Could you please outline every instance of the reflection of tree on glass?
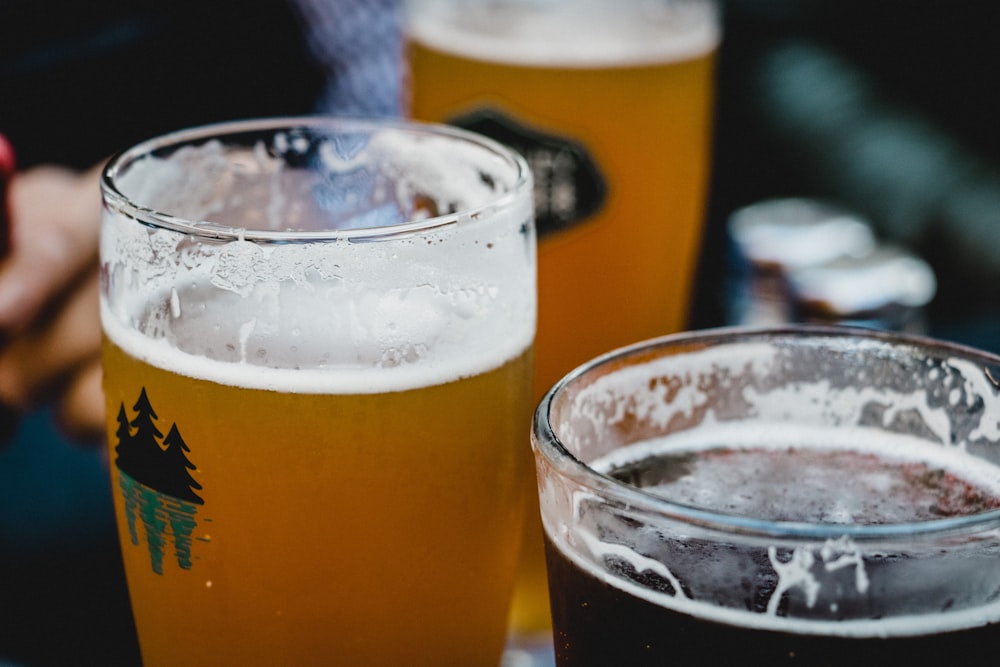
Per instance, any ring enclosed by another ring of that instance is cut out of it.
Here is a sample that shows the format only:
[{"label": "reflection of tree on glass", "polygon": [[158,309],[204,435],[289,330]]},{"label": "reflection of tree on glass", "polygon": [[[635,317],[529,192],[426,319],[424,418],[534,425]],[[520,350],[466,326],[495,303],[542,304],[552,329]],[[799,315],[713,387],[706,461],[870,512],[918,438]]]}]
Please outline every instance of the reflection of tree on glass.
[{"label": "reflection of tree on glass", "polygon": [[204,504],[203,499],[195,492],[203,487],[188,472],[197,468],[186,455],[190,450],[175,424],[171,426],[165,438],[155,423],[158,417],[143,387],[133,409],[137,414],[130,422],[123,403],[117,415],[118,427],[115,433],[118,443],[115,447],[117,466],[120,472],[120,484],[125,502],[125,514],[132,544],[139,545],[136,517],[141,518],[154,572],[162,574],[162,562],[168,528],[173,537],[175,554],[179,566],[185,570],[191,567],[191,535],[197,523],[194,517],[197,511],[196,505]]}]

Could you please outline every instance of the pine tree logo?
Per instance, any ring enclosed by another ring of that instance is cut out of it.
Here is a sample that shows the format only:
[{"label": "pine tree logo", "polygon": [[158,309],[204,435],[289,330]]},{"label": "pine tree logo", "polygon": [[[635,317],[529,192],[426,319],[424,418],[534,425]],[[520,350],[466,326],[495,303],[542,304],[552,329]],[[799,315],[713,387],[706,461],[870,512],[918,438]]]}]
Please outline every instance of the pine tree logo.
[{"label": "pine tree logo", "polygon": [[197,524],[196,517],[198,506],[205,503],[197,493],[202,487],[189,473],[197,468],[188,457],[190,450],[174,423],[164,437],[157,424],[158,417],[143,387],[133,408],[134,416],[130,421],[123,402],[119,408],[115,464],[119,471],[120,486],[125,504],[125,515],[132,544],[139,545],[138,524],[142,525],[154,572],[163,575],[163,561],[168,539],[172,538],[175,558],[182,569],[190,569],[192,565],[191,550],[192,534]]}]

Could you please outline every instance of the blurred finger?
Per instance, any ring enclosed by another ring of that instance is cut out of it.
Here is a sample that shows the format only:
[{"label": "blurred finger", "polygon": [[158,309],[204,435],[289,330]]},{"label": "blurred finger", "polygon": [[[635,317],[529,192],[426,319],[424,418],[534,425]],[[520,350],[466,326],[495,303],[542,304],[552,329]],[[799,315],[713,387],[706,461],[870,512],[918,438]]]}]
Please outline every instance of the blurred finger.
[{"label": "blurred finger", "polygon": [[88,364],[78,371],[69,382],[65,392],[58,406],[57,417],[59,428],[69,436],[79,441],[94,444],[103,443],[105,436],[105,428],[104,413],[105,409],[102,384],[102,370],[99,358]]},{"label": "blurred finger", "polygon": [[15,331],[24,330],[40,316],[53,297],[61,292],[89,265],[96,266],[101,205],[99,182],[100,170],[96,168],[83,174],[55,167],[40,167],[15,176],[10,183],[9,191],[11,248],[9,255],[0,265],[0,330]]},{"label": "blurred finger", "polygon": [[42,322],[38,328],[12,339],[0,355],[0,402],[24,409],[38,403],[58,386],[59,381],[87,362],[99,357],[101,337],[99,317],[97,270],[95,266],[81,283],[51,315],[51,319]]}]

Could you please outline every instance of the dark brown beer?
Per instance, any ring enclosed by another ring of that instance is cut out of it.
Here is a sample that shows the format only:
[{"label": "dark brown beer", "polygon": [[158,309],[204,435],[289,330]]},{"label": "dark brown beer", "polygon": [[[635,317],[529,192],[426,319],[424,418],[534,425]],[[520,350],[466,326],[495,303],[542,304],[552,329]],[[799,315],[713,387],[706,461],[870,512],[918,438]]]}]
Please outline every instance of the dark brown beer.
[{"label": "dark brown beer", "polygon": [[[748,532],[758,521],[808,523],[826,530],[844,526],[844,536],[790,547],[787,540],[731,533],[723,539],[694,527],[686,531],[653,529],[633,518],[627,505],[613,510],[594,496],[575,500],[579,525],[571,539],[547,529],[546,544],[558,665],[584,665],[908,665],[977,664],[995,656],[1000,636],[1000,540],[996,534],[953,535],[946,548],[916,533],[933,521],[957,521],[1000,508],[997,468],[954,447],[931,446],[916,439],[890,436],[874,444],[850,429],[832,448],[759,446],[760,440],[748,447],[668,447],[669,442],[633,445],[592,466],[615,478],[673,502],[748,519]],[[914,526],[914,533],[875,540],[850,532],[858,526]]]},{"label": "dark brown beer", "polygon": [[557,664],[574,666],[641,665],[673,665],[717,667],[724,665],[788,665],[849,667],[903,665],[908,667],[949,665],[960,659],[963,664],[979,664],[995,658],[1000,636],[1000,626],[995,623],[962,631],[887,638],[854,638],[771,631],[697,618],[662,607],[625,592],[581,570],[547,540],[546,547],[550,581]]}]

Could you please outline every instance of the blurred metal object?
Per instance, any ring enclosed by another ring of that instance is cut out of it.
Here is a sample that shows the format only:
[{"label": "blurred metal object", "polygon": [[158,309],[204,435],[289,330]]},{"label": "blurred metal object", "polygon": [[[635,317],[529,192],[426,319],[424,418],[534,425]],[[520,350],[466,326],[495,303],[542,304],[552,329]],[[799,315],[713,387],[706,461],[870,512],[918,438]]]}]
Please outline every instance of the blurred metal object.
[{"label": "blurred metal object", "polygon": [[795,321],[794,303],[787,277],[789,272],[799,268],[818,265],[844,257],[859,257],[870,253],[876,245],[874,234],[866,222],[854,214],[833,205],[805,198],[786,198],[765,200],[739,209],[730,216],[727,229],[733,248],[733,274],[729,291],[728,315],[730,323],[762,326],[783,324]]},{"label": "blurred metal object", "polygon": [[797,318],[803,321],[850,324],[875,328],[922,333],[926,328],[922,310],[936,293],[936,277],[929,265],[920,258],[901,248],[884,245],[864,257],[844,257],[824,264],[796,269],[787,274]]},{"label": "blurred metal object", "polygon": [[732,324],[769,325],[796,322],[816,322],[848,324],[884,329],[919,332],[924,328],[923,309],[936,293],[936,279],[930,265],[902,247],[880,245],[869,223],[857,213],[836,205],[804,198],[788,198],[763,201],[737,210],[730,217],[727,230],[734,249],[735,270],[730,291],[729,318]]},{"label": "blurred metal object", "polygon": [[729,233],[743,255],[758,270],[786,271],[799,267],[815,265],[843,257],[861,257],[874,251],[876,240],[869,224],[856,214],[831,204],[803,198],[788,198],[763,201],[738,210],[729,218]]}]

